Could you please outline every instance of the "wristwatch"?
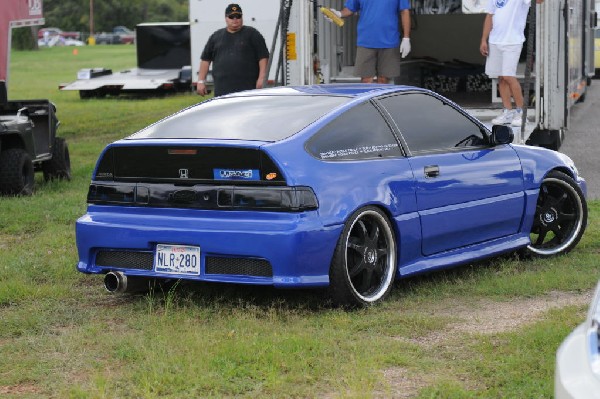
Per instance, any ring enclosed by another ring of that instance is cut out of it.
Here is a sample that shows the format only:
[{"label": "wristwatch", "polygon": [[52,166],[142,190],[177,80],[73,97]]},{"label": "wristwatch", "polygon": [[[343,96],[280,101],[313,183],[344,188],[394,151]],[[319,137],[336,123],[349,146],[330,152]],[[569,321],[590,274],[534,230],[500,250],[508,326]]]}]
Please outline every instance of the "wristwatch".
[{"label": "wristwatch", "polygon": [[197,83],[200,84],[204,84],[207,82],[204,80],[198,80]]}]

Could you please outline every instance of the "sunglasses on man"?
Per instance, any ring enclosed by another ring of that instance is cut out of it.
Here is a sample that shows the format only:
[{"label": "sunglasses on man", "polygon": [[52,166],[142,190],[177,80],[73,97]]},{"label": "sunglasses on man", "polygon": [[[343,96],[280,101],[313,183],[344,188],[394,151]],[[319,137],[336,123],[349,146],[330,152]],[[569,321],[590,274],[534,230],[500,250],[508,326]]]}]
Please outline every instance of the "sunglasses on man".
[{"label": "sunglasses on man", "polygon": [[230,19],[241,19],[242,17],[242,15],[240,14],[232,14],[227,17]]}]

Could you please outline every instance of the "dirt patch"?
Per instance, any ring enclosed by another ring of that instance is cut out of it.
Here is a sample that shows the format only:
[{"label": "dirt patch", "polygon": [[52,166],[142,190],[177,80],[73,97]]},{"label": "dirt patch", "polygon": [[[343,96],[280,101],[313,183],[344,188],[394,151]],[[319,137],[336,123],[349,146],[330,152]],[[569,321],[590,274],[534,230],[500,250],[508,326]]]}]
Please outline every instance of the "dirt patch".
[{"label": "dirt patch", "polygon": [[0,386],[0,395],[12,395],[33,394],[37,394],[41,393],[41,389],[36,386],[32,384],[28,384],[24,383],[24,384],[15,385],[11,386]]},{"label": "dirt patch", "polygon": [[524,325],[538,321],[544,313],[552,309],[561,308],[569,306],[588,306],[592,299],[593,291],[585,292],[553,292],[542,297],[522,299],[508,302],[494,303],[482,303],[480,308],[476,309],[460,309],[458,316],[465,321],[456,326],[457,330],[466,332],[495,333],[514,330]]},{"label": "dirt patch", "polygon": [[392,368],[383,371],[384,380],[388,382],[388,387],[389,391],[383,392],[375,392],[373,396],[378,399],[390,398],[399,399],[406,399],[415,397],[422,388],[426,387],[429,383],[425,377],[411,373],[407,369],[401,368]]},{"label": "dirt patch", "polygon": [[443,332],[436,332],[414,339],[407,340],[421,345],[434,345],[439,344],[451,337],[456,333],[470,333],[491,334],[512,331],[517,329],[526,324],[530,324],[540,320],[543,314],[552,309],[570,306],[584,306],[590,304],[594,291],[584,292],[553,292],[543,296],[532,298],[522,298],[504,302],[494,302],[487,300],[483,300],[472,303],[460,303],[444,304],[431,310],[432,314],[448,317],[455,319]]},{"label": "dirt patch", "polygon": [[8,249],[10,246],[18,244],[18,243],[27,242],[26,238],[28,238],[24,235],[20,235],[0,234],[0,249]]},{"label": "dirt patch", "polygon": [[[455,303],[445,303],[429,310],[431,314],[452,318],[456,321],[447,326],[443,332],[433,332],[427,335],[413,339],[401,338],[408,342],[424,346],[446,345],[450,338],[457,334],[491,334],[512,331],[517,329],[524,325],[533,323],[541,319],[544,313],[552,309],[570,306],[588,306],[592,299],[593,291],[584,292],[554,292],[540,297],[520,299],[504,302],[494,302],[487,300],[482,300],[472,303],[463,302]],[[402,368],[393,368],[382,371],[390,391],[385,394],[375,394],[378,398],[390,397],[402,399],[415,397],[421,389],[427,386],[430,382],[422,376],[413,374]]]}]

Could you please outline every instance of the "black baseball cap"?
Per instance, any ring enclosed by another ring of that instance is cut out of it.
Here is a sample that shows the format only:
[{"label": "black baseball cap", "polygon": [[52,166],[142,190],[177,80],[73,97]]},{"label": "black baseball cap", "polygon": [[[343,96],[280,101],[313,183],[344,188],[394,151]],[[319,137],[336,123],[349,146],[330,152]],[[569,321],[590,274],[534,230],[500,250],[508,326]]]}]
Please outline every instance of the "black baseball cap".
[{"label": "black baseball cap", "polygon": [[227,16],[235,14],[242,15],[242,10],[240,6],[237,4],[233,3],[228,5],[225,11],[225,15]]}]

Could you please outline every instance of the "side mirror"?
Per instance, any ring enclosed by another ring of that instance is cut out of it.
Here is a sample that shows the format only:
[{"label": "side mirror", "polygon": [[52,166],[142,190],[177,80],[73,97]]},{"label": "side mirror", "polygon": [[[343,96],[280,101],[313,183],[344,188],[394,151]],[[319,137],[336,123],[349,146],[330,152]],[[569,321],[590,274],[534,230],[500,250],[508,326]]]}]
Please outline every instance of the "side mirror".
[{"label": "side mirror", "polygon": [[513,131],[511,127],[506,125],[493,125],[492,129],[491,142],[492,145],[499,145],[508,144],[512,143],[514,139],[514,135]]}]

